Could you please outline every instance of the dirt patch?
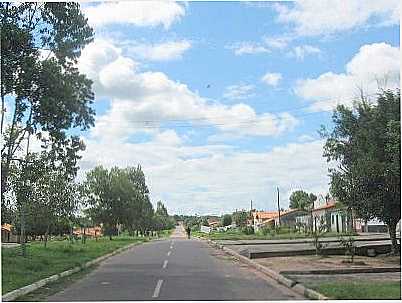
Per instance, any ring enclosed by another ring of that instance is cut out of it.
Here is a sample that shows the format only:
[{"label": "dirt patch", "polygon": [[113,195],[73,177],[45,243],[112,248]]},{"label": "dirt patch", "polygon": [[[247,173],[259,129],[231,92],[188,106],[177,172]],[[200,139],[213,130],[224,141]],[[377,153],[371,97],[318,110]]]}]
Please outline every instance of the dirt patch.
[{"label": "dirt patch", "polygon": [[374,257],[356,256],[355,259],[356,263],[352,263],[344,262],[349,259],[349,257],[343,256],[294,256],[290,257],[276,257],[255,259],[256,262],[278,272],[292,270],[324,270],[333,269],[356,268],[385,267],[400,267],[400,256],[380,256]]}]

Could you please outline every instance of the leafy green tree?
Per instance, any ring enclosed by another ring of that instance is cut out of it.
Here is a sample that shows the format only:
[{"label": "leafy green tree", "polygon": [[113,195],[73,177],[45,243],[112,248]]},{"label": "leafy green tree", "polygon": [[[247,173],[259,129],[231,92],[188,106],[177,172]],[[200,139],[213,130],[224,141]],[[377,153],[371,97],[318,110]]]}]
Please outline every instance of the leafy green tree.
[{"label": "leafy green tree", "polygon": [[303,210],[308,209],[317,198],[314,194],[309,194],[306,192],[302,190],[297,190],[292,193],[289,199],[290,201],[289,207],[292,209],[301,209]]},{"label": "leafy green tree", "polygon": [[344,204],[356,211],[357,215],[364,219],[378,218],[387,224],[392,242],[392,252],[397,252],[396,225],[400,219],[401,209],[400,180],[400,90],[394,92],[389,90],[380,92],[375,104],[371,104],[364,99],[355,104],[354,108],[350,109],[344,106],[338,106],[333,116],[334,128],[330,134],[324,127],[321,134],[327,139],[324,149],[324,155],[328,161],[332,161],[336,164],[335,168],[330,169],[331,185],[331,193]]},{"label": "leafy green tree", "polygon": [[229,214],[225,214],[222,218],[222,226],[227,226],[232,224],[232,216]]},{"label": "leafy green tree", "polygon": [[86,201],[88,206],[87,212],[94,221],[99,224],[102,222],[105,234],[112,238],[114,231],[119,220],[118,214],[122,212],[119,209],[118,197],[115,197],[113,187],[117,183],[112,180],[113,175],[114,174],[101,166],[98,166],[87,173],[85,183],[87,197]]},{"label": "leafy green tree", "polygon": [[[0,7],[1,53],[1,132],[4,142],[1,149],[1,191],[2,209],[4,204],[4,195],[9,185],[8,179],[11,165],[15,158],[21,159],[20,149],[34,134],[40,141],[53,145],[53,151],[72,141],[78,141],[77,137],[70,136],[67,130],[74,128],[85,130],[94,124],[94,111],[91,107],[94,97],[91,87],[92,82],[78,71],[76,64],[81,51],[93,38],[93,30],[87,25],[87,20],[81,12],[79,4],[71,2],[67,3],[57,2],[33,3],[1,2]],[[6,110],[6,98],[10,105],[6,112],[11,113],[11,122],[6,128],[4,114]]]},{"label": "leafy green tree", "polygon": [[85,180],[87,212],[94,222],[103,224],[106,236],[108,234],[111,240],[116,233],[118,224],[123,225],[132,235],[137,231],[144,235],[156,228],[164,228],[168,226],[174,225],[162,203],[158,205],[157,216],[161,225],[156,226],[154,218],[154,210],[149,198],[149,191],[145,182],[145,176],[140,166],[135,168],[131,167],[123,169],[115,167],[109,170],[99,166],[88,172]]},{"label": "leafy green tree", "polygon": [[[22,164],[12,166],[10,178],[13,190],[16,196],[16,206],[20,213],[24,212],[24,218],[27,224],[26,234],[32,237],[40,236],[44,236],[44,242],[46,247],[48,237],[60,222],[72,222],[78,206],[79,186],[74,182],[75,172],[65,156],[66,163],[54,160],[52,153],[44,151],[40,153],[30,153],[28,159],[22,170]],[[20,229],[20,216],[17,216],[14,222],[18,231]]]},{"label": "leafy green tree", "polygon": [[201,225],[205,226],[209,226],[208,219],[207,217],[203,217],[201,221]]},{"label": "leafy green tree", "polygon": [[237,227],[242,227],[246,226],[248,218],[249,218],[249,213],[245,211],[237,211],[232,214],[232,219],[235,223]]}]

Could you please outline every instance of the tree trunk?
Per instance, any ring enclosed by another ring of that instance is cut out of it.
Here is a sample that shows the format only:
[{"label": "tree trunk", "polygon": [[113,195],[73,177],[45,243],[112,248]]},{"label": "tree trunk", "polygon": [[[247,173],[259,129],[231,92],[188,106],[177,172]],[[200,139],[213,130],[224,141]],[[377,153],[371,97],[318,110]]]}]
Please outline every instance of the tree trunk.
[{"label": "tree trunk", "polygon": [[396,227],[397,223],[393,221],[391,221],[388,225],[389,232],[391,241],[391,254],[394,255],[399,254],[398,247],[396,236]]},{"label": "tree trunk", "polygon": [[44,237],[44,243],[45,249],[47,247],[47,243],[49,231],[49,227],[47,227]]}]

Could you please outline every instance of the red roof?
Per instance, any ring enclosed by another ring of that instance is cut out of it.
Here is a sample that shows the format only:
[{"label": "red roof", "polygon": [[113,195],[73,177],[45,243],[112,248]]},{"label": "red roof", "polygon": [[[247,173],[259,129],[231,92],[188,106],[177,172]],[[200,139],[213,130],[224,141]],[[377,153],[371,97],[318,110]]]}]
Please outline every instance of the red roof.
[{"label": "red roof", "polygon": [[253,216],[256,220],[257,218],[258,215],[258,219],[271,219],[278,215],[278,212],[276,211],[255,211],[257,212],[253,212]]},{"label": "red roof", "polygon": [[317,208],[313,209],[313,212],[325,209],[334,208],[335,206],[335,201],[329,201],[331,202],[327,202],[329,203],[325,205]]}]

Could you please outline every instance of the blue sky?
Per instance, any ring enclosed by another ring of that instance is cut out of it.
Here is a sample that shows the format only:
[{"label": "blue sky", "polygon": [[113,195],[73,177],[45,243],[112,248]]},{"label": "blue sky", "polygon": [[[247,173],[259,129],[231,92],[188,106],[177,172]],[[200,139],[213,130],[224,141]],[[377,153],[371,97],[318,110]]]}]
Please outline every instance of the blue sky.
[{"label": "blue sky", "polygon": [[221,214],[248,207],[251,198],[258,209],[275,209],[275,187],[281,187],[281,207],[288,208],[288,198],[292,190],[301,189],[324,195],[328,190],[327,163],[322,157],[322,141],[317,132],[321,125],[330,126],[331,111],[338,103],[349,104],[359,95],[358,86],[370,97],[377,92],[378,86],[389,88],[399,87],[399,14],[399,1],[384,1],[377,3],[356,0],[345,2],[319,1],[245,3],[241,2],[130,2],[84,3],[82,7],[96,33],[94,42],[84,48],[78,67],[93,80],[96,99],[97,122],[95,127],[82,136],[88,146],[81,162],[81,179],[87,170],[99,164],[109,167],[141,164],[146,175],[153,202],[162,199],[171,213]]}]

